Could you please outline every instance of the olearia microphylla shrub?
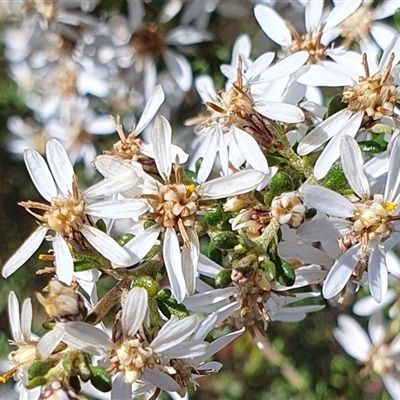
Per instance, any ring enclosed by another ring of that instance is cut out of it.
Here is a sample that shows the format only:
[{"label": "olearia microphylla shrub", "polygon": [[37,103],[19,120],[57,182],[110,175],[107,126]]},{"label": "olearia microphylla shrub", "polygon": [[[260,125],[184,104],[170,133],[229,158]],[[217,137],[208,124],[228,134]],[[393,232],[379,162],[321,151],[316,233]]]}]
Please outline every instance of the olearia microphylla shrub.
[{"label": "olearia microphylla shrub", "polygon": [[[40,200],[20,199],[19,205],[36,221],[36,228],[2,264],[2,276],[9,279],[19,268],[48,278],[44,287],[35,287],[28,295],[9,290],[8,305],[12,351],[8,355],[9,370],[1,371],[0,384],[15,381],[15,396],[21,399],[129,399],[139,397],[154,400],[166,393],[174,399],[188,398],[223,367],[221,354],[230,354],[234,339],[251,341],[289,383],[293,393],[312,393],[312,386],[284,359],[284,347],[270,345],[275,327],[297,323],[316,314],[337,315],[337,326],[327,334],[358,362],[357,381],[380,382],[379,391],[387,390],[386,398],[400,399],[399,260],[396,255],[400,238],[400,33],[400,1],[254,1],[233,2],[229,11],[224,1],[159,2],[119,0],[112,7],[96,0],[64,1],[20,1],[0,5],[1,30],[7,71],[25,111],[7,116],[6,151],[23,160]],[[333,377],[332,388],[318,399],[350,394]],[[295,346],[312,345],[311,332],[303,332]],[[241,18],[250,26],[249,35],[242,32]],[[376,392],[364,388],[363,397]],[[348,316],[352,311],[364,320]]]}]

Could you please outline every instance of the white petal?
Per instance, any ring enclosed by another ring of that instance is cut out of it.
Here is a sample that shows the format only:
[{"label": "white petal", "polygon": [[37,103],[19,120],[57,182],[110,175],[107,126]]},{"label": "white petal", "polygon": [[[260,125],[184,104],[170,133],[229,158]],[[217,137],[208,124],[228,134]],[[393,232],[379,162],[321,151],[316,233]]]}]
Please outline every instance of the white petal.
[{"label": "white petal", "polygon": [[108,353],[112,346],[112,343],[107,334],[101,330],[87,323],[79,321],[73,321],[65,323],[63,342],[75,349],[76,349],[95,355],[104,356]]},{"label": "white petal", "polygon": [[27,298],[28,299],[25,299],[22,306],[21,317],[21,324],[22,336],[25,342],[28,343],[31,341],[31,326],[33,314],[31,299]]},{"label": "white petal", "polygon": [[215,130],[214,128],[204,141],[203,145],[207,145],[206,152],[198,172],[197,177],[198,182],[203,182],[207,179],[211,172],[216,156],[218,150],[219,140],[219,136],[222,135],[220,126],[218,124]]},{"label": "white petal", "polygon": [[373,314],[370,318],[368,325],[368,332],[371,338],[373,344],[377,346],[381,345],[385,337],[386,331],[386,327],[384,323],[384,320],[382,312],[378,312],[378,313]]},{"label": "white petal", "polygon": [[73,168],[66,151],[59,141],[55,139],[52,139],[47,142],[46,149],[46,153],[48,162],[53,176],[57,185],[61,191],[65,195],[72,194],[72,184],[73,180],[74,172]]},{"label": "white petal", "polygon": [[129,292],[124,304],[123,305],[122,317],[121,322],[122,326],[122,330],[125,338],[133,338],[136,334],[143,323],[145,317],[148,310],[148,294],[146,290],[140,287],[133,287]]},{"label": "white petal", "polygon": [[362,2],[362,0],[354,0],[350,1],[343,1],[337,2],[335,7],[329,15],[326,20],[326,24],[324,30],[325,31],[334,27],[341,23],[343,21],[355,11],[356,11]]},{"label": "white petal", "polygon": [[385,374],[381,377],[382,379],[385,387],[389,393],[393,400],[400,400],[400,382],[397,376],[386,374]]},{"label": "white petal", "polygon": [[308,52],[304,51],[300,51],[286,57],[282,60],[277,62],[276,64],[269,68],[264,70],[264,72],[260,78],[257,82],[268,82],[281,79],[290,75],[296,72],[302,67],[309,57]]},{"label": "white petal", "polygon": [[341,131],[342,127],[345,126],[353,114],[350,110],[345,109],[331,116],[322,122],[315,128],[311,132],[306,135],[304,139],[300,142],[297,150],[299,155],[305,155],[315,150],[337,133]]},{"label": "white petal", "polygon": [[165,95],[161,85],[157,85],[153,90],[149,97],[147,101],[141,117],[140,118],[138,123],[134,129],[135,136],[139,135],[147,126],[153,118],[159,109],[161,105],[165,99]]},{"label": "white petal", "polygon": [[324,65],[307,65],[300,69],[296,75],[298,77],[297,80],[301,84],[320,87],[321,86],[330,87],[349,86],[354,83],[352,79],[349,74],[345,74],[340,71],[336,69],[330,68]]},{"label": "white petal", "polygon": [[295,123],[304,121],[304,114],[302,110],[298,107],[287,103],[283,103],[266,101],[259,101],[254,105],[254,109],[260,113],[268,118],[279,121],[289,123]]},{"label": "white petal", "polygon": [[244,34],[241,34],[235,41],[232,51],[232,63],[236,63],[238,56],[240,55],[246,58],[250,58],[251,48],[251,41],[248,35]]},{"label": "white petal", "polygon": [[157,81],[157,68],[155,62],[152,57],[144,56],[143,63],[143,82],[145,98],[149,98],[156,85]]},{"label": "white petal", "polygon": [[8,298],[8,313],[11,332],[13,339],[18,342],[23,342],[24,338],[22,334],[20,314],[19,302],[17,297],[14,291],[10,291]]},{"label": "white petal", "polygon": [[163,246],[163,253],[164,261],[170,283],[172,293],[174,298],[180,303],[182,302],[185,297],[186,292],[185,281],[182,269],[182,263],[178,238],[176,233],[173,228],[167,228],[165,234]]},{"label": "white petal", "polygon": [[360,249],[360,244],[357,245],[348,250],[338,259],[329,272],[326,279],[324,283],[322,292],[324,297],[328,299],[333,297],[340,293],[340,291],[344,288],[352,274],[352,273],[360,258],[358,254],[357,254]]},{"label": "white petal", "polygon": [[355,139],[347,135],[341,137],[340,147],[340,151],[343,169],[344,172],[350,186],[361,199],[369,199],[370,193],[369,183],[363,171],[363,160],[361,151]]},{"label": "white petal", "polygon": [[155,226],[146,229],[142,232],[129,241],[123,248],[130,253],[132,257],[133,263],[136,263],[143,259],[155,244],[160,232],[160,226]]},{"label": "white petal", "polygon": [[172,166],[172,162],[173,162],[171,154],[171,138],[172,132],[171,127],[169,123],[165,117],[161,116],[157,116],[154,126],[152,137],[153,147],[154,145],[155,162],[158,170],[161,176],[165,182],[168,182],[170,177]]},{"label": "white petal", "polygon": [[222,267],[202,254],[201,253],[199,259],[198,271],[202,274],[209,277],[215,278],[217,275],[222,269]]},{"label": "white petal", "polygon": [[334,335],[336,339],[339,343],[349,355],[355,358],[360,361],[367,362],[369,358],[369,354],[372,347],[371,343],[365,331],[361,327],[354,319],[349,316],[345,315],[340,315],[338,318],[339,329],[334,329]]},{"label": "white petal", "polygon": [[204,103],[207,102],[213,102],[218,103],[220,100],[218,95],[215,90],[214,83],[211,77],[207,75],[203,75],[198,77],[195,79],[195,86],[198,93]]},{"label": "white petal", "polygon": [[245,193],[255,189],[264,177],[264,173],[256,170],[244,170],[233,174],[212,180],[201,185],[202,193],[202,197],[205,199],[218,199]]},{"label": "white petal", "polygon": [[166,34],[164,39],[166,44],[173,45],[188,45],[210,40],[211,39],[211,35],[200,31],[196,29],[189,26],[179,26],[171,30]]},{"label": "white petal", "polygon": [[192,339],[195,340],[200,341],[205,339],[208,334],[215,326],[217,319],[217,315],[216,313],[212,313],[202,320],[196,331],[193,335]]},{"label": "white petal", "polygon": [[90,244],[106,258],[117,265],[128,266],[132,265],[132,261],[130,255],[116,242],[109,236],[105,233],[94,227],[87,225],[83,225],[80,230]]},{"label": "white petal", "polygon": [[[275,57],[275,53],[273,52],[268,52],[263,54],[255,60],[252,64],[248,69],[246,73],[246,77],[250,78],[250,82],[251,81],[255,78],[256,78],[262,73],[268,70],[268,68],[274,59]],[[259,82],[258,78],[256,82]]]},{"label": "white petal", "polygon": [[2,274],[5,279],[12,274],[24,264],[33,254],[39,247],[43,240],[46,235],[48,228],[44,226],[41,226],[33,232],[25,241],[20,247],[14,255],[7,261],[3,267]]},{"label": "white petal", "polygon": [[[95,166],[101,174],[107,178],[113,178],[117,177],[121,174],[129,173],[133,173],[133,169],[131,164],[123,160],[116,158],[112,156],[104,155],[100,155],[95,158],[94,163]],[[90,192],[90,189],[86,190]]]},{"label": "white petal", "polygon": [[138,217],[147,211],[149,207],[147,203],[143,200],[133,199],[118,199],[114,200],[101,201],[85,207],[85,212],[90,215],[102,218],[120,219],[121,218],[132,218],[136,220]]},{"label": "white petal", "polygon": [[168,50],[164,50],[164,60],[167,67],[169,71],[173,77],[176,81],[181,90],[185,92],[189,90],[191,86],[192,82],[192,71],[190,65],[186,59],[181,55],[177,53]]},{"label": "white petal", "polygon": [[36,188],[43,198],[50,202],[52,198],[57,196],[57,189],[52,176],[48,167],[42,156],[36,151],[32,149],[28,149],[24,151],[24,160],[29,174]]},{"label": "white petal", "polygon": [[316,29],[319,25],[321,20],[323,7],[324,7],[324,2],[325,1],[321,0],[314,1],[308,1],[306,6],[305,13],[305,23],[307,32],[311,32]]},{"label": "white petal", "polygon": [[56,324],[55,328],[51,331],[45,334],[39,341],[37,347],[37,352],[40,356],[43,361],[50,357],[50,356],[55,349],[62,340],[64,336],[64,331],[61,327]]},{"label": "white petal", "polygon": [[387,65],[392,53],[396,54],[395,55],[392,66],[392,69],[397,64],[400,58],[400,36],[396,35],[385,49],[379,63],[379,70],[382,71],[386,65]]},{"label": "white petal", "polygon": [[356,302],[353,307],[353,313],[360,316],[369,316],[377,312],[393,302],[397,297],[395,292],[389,289],[385,298],[381,303],[376,302],[372,297],[373,296],[368,296],[361,299]]},{"label": "white petal", "polygon": [[155,352],[160,354],[169,349],[180,344],[190,335],[195,331],[199,323],[197,316],[193,315],[179,320],[174,316],[166,323],[163,326],[158,333],[155,339],[151,342],[151,346],[154,351]]},{"label": "white petal", "polygon": [[388,272],[386,264],[385,253],[379,248],[380,247],[376,245],[370,257],[368,267],[368,281],[371,294],[374,299],[379,303],[384,299],[385,299],[388,287]]},{"label": "white petal", "polygon": [[151,384],[155,387],[159,387],[161,389],[166,391],[175,392],[181,388],[179,384],[168,375],[162,372],[157,368],[150,369],[146,368],[141,377],[142,380]]},{"label": "white petal", "polygon": [[173,347],[163,352],[163,356],[170,358],[180,358],[197,357],[202,356],[206,353],[208,348],[209,348],[209,344],[205,342],[190,341],[188,342],[180,343],[179,346]]},{"label": "white petal", "polygon": [[306,185],[301,187],[300,192],[304,200],[305,205],[310,208],[314,208],[326,214],[345,218],[352,217],[354,212],[356,209],[352,203],[341,195],[323,187],[312,185]]},{"label": "white petal", "polygon": [[373,9],[373,19],[376,20],[383,19],[393,15],[400,7],[400,1],[396,0],[387,0],[380,3],[379,3],[377,7]]},{"label": "white petal", "polygon": [[186,231],[188,235],[189,239],[189,247],[183,246],[182,253],[182,263],[183,273],[185,280],[186,287],[186,291],[189,296],[192,296],[195,292],[197,269],[200,251],[199,246],[199,239],[195,229],[193,228],[187,228]]},{"label": "white petal", "polygon": [[[391,41],[395,36],[397,34],[396,30],[391,27],[387,24],[379,23],[380,22],[376,22],[370,27],[370,32],[374,39],[378,44],[380,48],[385,49],[388,47]],[[397,5],[400,6],[400,3]]]},{"label": "white petal", "polygon": [[389,167],[385,188],[384,195],[384,200],[388,202],[397,202],[399,194],[400,186],[400,176],[399,172],[400,168],[400,139],[396,138],[392,148],[392,151],[390,156]]},{"label": "white petal", "polygon": [[53,246],[55,254],[56,260],[55,259],[57,277],[60,281],[65,283],[69,286],[71,284],[74,270],[74,265],[71,253],[68,246],[66,242],[60,234],[56,233],[55,239],[53,242]]},{"label": "white petal", "polygon": [[292,41],[292,37],[290,32],[281,16],[277,12],[271,8],[267,6],[263,5],[256,5],[254,9],[254,13],[255,17],[261,28],[268,37],[275,42],[280,45],[286,47],[291,45]]},{"label": "white petal", "polygon": [[280,242],[278,245],[278,255],[282,258],[287,260],[294,259],[298,260],[306,264],[316,264],[331,267],[333,264],[333,259],[328,255],[322,251],[318,249],[308,245],[304,244],[300,244],[289,242]]},{"label": "white petal", "polygon": [[269,169],[267,161],[259,146],[256,141],[251,135],[244,131],[238,128],[233,127],[233,137],[236,142],[238,147],[242,153],[246,160],[252,167],[253,169],[268,173]]},{"label": "white petal", "polygon": [[[352,231],[352,223],[346,220],[333,218],[320,218],[322,219],[317,219],[303,223],[296,231],[296,235],[309,241],[320,241],[336,239]],[[336,223],[333,222],[340,222],[340,226]]]}]

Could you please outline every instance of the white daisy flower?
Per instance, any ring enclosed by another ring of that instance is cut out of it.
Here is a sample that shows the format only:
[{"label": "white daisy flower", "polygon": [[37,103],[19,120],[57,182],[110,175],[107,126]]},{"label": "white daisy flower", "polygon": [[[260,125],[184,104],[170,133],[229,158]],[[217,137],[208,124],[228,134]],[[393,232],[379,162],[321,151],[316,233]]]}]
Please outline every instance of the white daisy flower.
[{"label": "white daisy flower", "polygon": [[[334,162],[338,159],[340,152],[340,140],[345,134],[354,137],[361,128],[369,128],[384,117],[395,118],[395,104],[399,98],[399,90],[394,84],[393,69],[400,57],[397,49],[400,45],[400,38],[398,34],[385,51],[377,68],[364,54],[362,64],[364,68],[365,77],[359,76],[358,71],[347,71],[353,74],[355,81],[351,86],[346,86],[343,91],[342,102],[347,104],[346,108],[334,114],[319,124],[299,143],[298,150],[299,155],[306,155],[318,149],[327,141],[331,139],[316,162],[314,169],[314,174],[317,179],[322,179],[327,173]],[[312,76],[317,76],[319,71],[312,69]],[[307,78],[307,83],[311,83],[311,73]]]},{"label": "white daisy flower", "polygon": [[[29,201],[18,203],[39,220],[40,225],[18,250],[5,264],[2,271],[3,276],[7,277],[13,273],[27,261],[39,247],[49,230],[54,231],[56,236],[52,239],[56,260],[56,270],[58,279],[68,284],[71,282],[74,269],[73,260],[68,243],[75,247],[79,251],[86,252],[89,244],[111,262],[127,266],[131,265],[131,256],[109,236],[93,226],[93,222],[89,216],[101,218],[136,218],[147,209],[147,204],[140,200],[109,200],[93,202],[94,198],[118,191],[124,182],[105,180],[91,187],[82,193],[78,188],[73,168],[65,150],[57,140],[53,139],[47,143],[46,150],[49,167],[41,155],[33,149],[25,150],[24,157],[26,166],[33,182],[39,192],[50,204]],[[36,214],[32,209],[45,211],[43,215]]]},{"label": "white daisy flower", "polygon": [[369,336],[352,317],[345,315],[338,316],[338,327],[333,332],[336,339],[347,353],[358,361],[366,365],[365,372],[372,372],[380,375],[386,388],[394,400],[400,400],[400,381],[398,377],[400,366],[399,362],[400,348],[400,335],[395,336],[393,340],[388,343],[385,337],[387,328],[384,324],[382,315],[379,313],[373,315],[370,319],[368,326]]},{"label": "white daisy flower", "polygon": [[325,298],[332,298],[341,292],[350,278],[360,281],[364,272],[368,272],[368,281],[371,294],[376,301],[380,302],[385,298],[388,285],[388,276],[385,253],[400,240],[400,235],[396,232],[399,208],[400,180],[398,172],[400,159],[400,141],[396,140],[393,146],[384,194],[376,193],[372,196],[368,180],[363,172],[363,162],[361,152],[356,141],[348,135],[344,135],[341,140],[341,149],[343,169],[350,186],[359,199],[356,203],[351,201],[337,193],[323,187],[308,185],[301,187],[300,191],[307,207],[314,208],[331,216],[328,220],[334,229],[326,229],[326,219],[316,219],[303,224],[297,231],[298,236],[311,240],[316,237],[321,241],[336,235],[344,251],[329,271],[323,287],[323,294]]},{"label": "white daisy flower", "polygon": [[[179,168],[176,164],[175,183],[170,183],[170,177],[174,161],[172,157],[173,149],[171,145],[171,127],[166,119],[160,116],[156,118],[153,133],[153,147],[155,163],[163,183],[155,179],[138,168],[131,178],[136,196],[147,201],[151,208],[151,212],[144,214],[141,218],[154,220],[157,224],[145,230],[125,245],[125,248],[140,258],[146,255],[157,239],[160,233],[164,231],[163,246],[163,256],[173,295],[181,303],[187,293],[193,295],[195,288],[195,279],[199,254],[199,239],[194,226],[196,213],[200,210],[199,201],[217,199],[248,192],[255,189],[264,178],[264,173],[257,170],[246,170],[230,175],[202,183],[196,187],[194,184],[186,185],[181,182]],[[180,249],[179,235],[183,242],[182,252]],[[137,181],[139,174],[141,182]],[[129,170],[133,172],[134,166]],[[99,163],[103,162],[100,158]]]}]

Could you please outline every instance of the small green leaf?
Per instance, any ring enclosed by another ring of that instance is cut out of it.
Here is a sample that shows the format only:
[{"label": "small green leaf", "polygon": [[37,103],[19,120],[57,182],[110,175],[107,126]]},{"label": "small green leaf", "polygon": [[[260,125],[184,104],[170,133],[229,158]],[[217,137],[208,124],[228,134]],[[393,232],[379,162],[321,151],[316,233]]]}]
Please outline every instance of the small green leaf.
[{"label": "small green leaf", "polygon": [[237,235],[232,232],[228,231],[224,232],[222,232],[213,237],[212,240],[215,246],[216,247],[221,250],[226,250],[233,249],[239,242]]},{"label": "small green leaf", "polygon": [[33,389],[37,387],[44,386],[48,383],[47,379],[44,377],[37,377],[27,381],[29,382],[26,384],[26,388],[29,389]]},{"label": "small green leaf", "polygon": [[99,366],[89,366],[91,374],[90,380],[93,386],[97,389],[102,392],[107,392],[111,390],[112,388],[112,382],[111,375],[103,368]]},{"label": "small green leaf", "polygon": [[218,206],[212,210],[206,212],[204,216],[204,219],[207,224],[212,227],[216,227],[223,219],[224,217],[224,213],[221,207],[222,206]]},{"label": "small green leaf", "polygon": [[144,275],[134,279],[132,287],[133,286],[135,286],[140,287],[145,289],[148,293],[149,298],[156,297],[159,292],[159,286],[158,282],[151,277],[146,275]]},{"label": "small green leaf", "polygon": [[382,148],[380,144],[376,142],[371,140],[366,140],[368,141],[364,141],[358,142],[359,148],[360,146],[361,151],[367,154],[378,154],[385,150]]},{"label": "small green leaf", "polygon": [[227,269],[223,269],[225,270],[220,271],[216,277],[215,280],[215,284],[216,288],[223,288],[228,287],[231,283],[231,270]]},{"label": "small green leaf", "polygon": [[98,219],[96,223],[96,227],[104,233],[106,233],[107,229],[107,227],[103,219]]},{"label": "small green leaf", "polygon": [[276,261],[275,259],[275,263],[277,274],[277,280],[281,285],[290,287],[291,286],[295,283],[295,277],[296,279],[295,271],[293,267],[290,263],[285,260],[281,259],[277,259]]},{"label": "small green leaf", "polygon": [[266,279],[271,282],[276,279],[276,275],[277,273],[275,264],[271,261],[270,260],[266,260],[261,263],[261,267],[262,267],[265,273]]},{"label": "small green leaf", "polygon": [[278,172],[271,180],[269,184],[269,193],[272,193],[274,197],[280,195],[285,192],[288,192],[293,190],[293,183],[291,178],[287,173],[283,172]]},{"label": "small green leaf", "polygon": [[189,314],[186,308],[183,304],[179,304],[175,299],[170,298],[162,301],[158,300],[157,302],[160,309],[167,318],[168,318],[172,315],[174,315],[180,319],[187,317]]},{"label": "small green leaf", "polygon": [[328,105],[327,117],[331,116],[344,109],[347,107],[347,104],[342,102],[342,95],[338,95],[334,97],[329,100]]},{"label": "small green leaf", "polygon": [[48,360],[46,361],[37,361],[35,362],[29,367],[28,372],[28,380],[32,380],[32,379],[40,377],[44,377],[54,365],[53,361]]},{"label": "small green leaf", "polygon": [[118,244],[123,247],[124,246],[131,240],[135,237],[134,236],[132,233],[127,233],[123,235],[122,235],[118,241]]},{"label": "small green leaf", "polygon": [[324,179],[323,184],[324,187],[331,190],[338,192],[341,192],[347,185],[347,181],[341,164],[334,164],[328,172]]}]

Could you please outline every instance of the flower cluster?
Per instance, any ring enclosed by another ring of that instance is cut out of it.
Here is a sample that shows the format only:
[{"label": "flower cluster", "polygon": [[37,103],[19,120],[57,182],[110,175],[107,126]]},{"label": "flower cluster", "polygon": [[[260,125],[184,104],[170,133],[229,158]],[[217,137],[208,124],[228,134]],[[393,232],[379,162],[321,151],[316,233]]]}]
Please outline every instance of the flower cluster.
[{"label": "flower cluster", "polygon": [[[73,2],[28,0],[0,7],[0,16],[7,16],[3,33],[8,70],[29,113],[8,118],[8,129],[15,135],[8,143],[9,152],[22,156],[30,177],[43,201],[24,200],[19,203],[39,225],[1,267],[5,279],[27,263],[45,241],[49,254],[39,254],[40,263],[50,262],[36,273],[50,275],[49,283],[37,297],[47,316],[41,337],[31,333],[33,315],[31,299],[25,299],[20,314],[18,296],[11,291],[8,301],[13,350],[9,355],[10,370],[0,376],[2,384],[13,378],[17,381],[21,399],[77,399],[88,393],[115,399],[126,399],[145,394],[155,400],[163,390],[184,398],[200,377],[218,372],[223,365],[210,358],[246,331],[264,355],[271,351],[266,331],[275,321],[297,322],[322,309],[351,303],[361,286],[371,294],[354,305],[354,313],[369,317],[369,338],[352,316],[340,315],[333,336],[350,355],[366,365],[363,374],[378,375],[393,398],[400,399],[400,338],[398,305],[391,302],[400,294],[395,281],[399,262],[394,254],[400,241],[400,66],[400,34],[385,22],[400,6],[399,1],[334,1],[330,7],[321,0],[291,1],[283,11],[277,1],[244,2],[243,9],[252,9],[259,36],[267,35],[270,51],[252,50],[252,38],[241,34],[233,45],[231,62],[218,65],[226,80],[223,89],[215,90],[215,71],[200,66],[216,39],[209,28],[211,15],[227,16],[222,1],[165,2],[162,8],[146,1],[126,1],[117,13],[95,0]],[[98,280],[111,278],[115,284],[98,299]],[[194,87],[204,105],[199,115],[187,103],[194,103]],[[178,128],[179,121],[195,128]],[[388,314],[381,311],[390,304]]]}]

